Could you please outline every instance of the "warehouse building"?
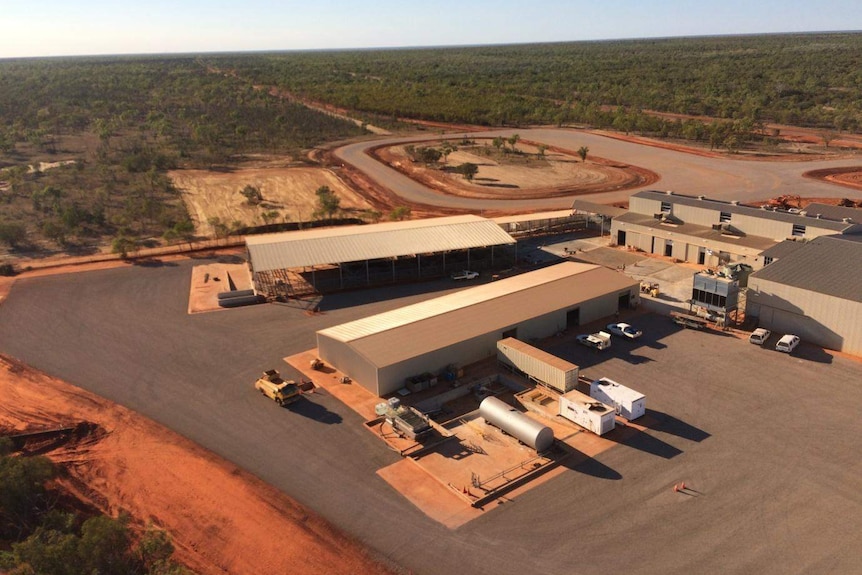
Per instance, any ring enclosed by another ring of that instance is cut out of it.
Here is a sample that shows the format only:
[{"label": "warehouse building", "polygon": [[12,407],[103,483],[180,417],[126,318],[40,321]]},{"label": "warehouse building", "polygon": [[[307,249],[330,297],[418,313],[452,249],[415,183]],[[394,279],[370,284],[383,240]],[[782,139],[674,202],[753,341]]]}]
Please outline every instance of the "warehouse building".
[{"label": "warehouse building", "polygon": [[825,235],[860,233],[862,229],[857,210],[813,203],[805,210],[745,206],[735,201],[712,200],[702,196],[690,196],[668,191],[643,191],[630,196],[629,213],[613,218],[611,225],[611,234],[615,244],[710,267],[731,263],[744,263],[758,270],[765,265],[762,253],[787,238],[805,240]]},{"label": "warehouse building", "polygon": [[257,292],[277,299],[292,297],[303,293],[333,291],[436,278],[463,269],[478,271],[511,267],[516,259],[516,241],[492,220],[472,215],[458,216],[356,226],[334,227],[250,236],[246,239],[248,259]]},{"label": "warehouse building", "polygon": [[573,262],[565,262],[534,271],[496,281],[374,316],[319,331],[317,335],[319,357],[378,395],[386,395],[404,387],[407,379],[418,374],[440,372],[452,364],[463,366],[495,355],[497,341],[509,337],[527,340],[547,337],[566,329],[612,315],[620,309],[638,305],[639,284],[620,273],[600,266]]},{"label": "warehouse building", "polygon": [[862,235],[835,235],[821,237],[796,245],[795,249],[750,276],[745,315],[758,318],[758,325],[779,333],[793,333],[808,341],[824,347],[862,356],[862,284],[859,279],[862,268]]}]

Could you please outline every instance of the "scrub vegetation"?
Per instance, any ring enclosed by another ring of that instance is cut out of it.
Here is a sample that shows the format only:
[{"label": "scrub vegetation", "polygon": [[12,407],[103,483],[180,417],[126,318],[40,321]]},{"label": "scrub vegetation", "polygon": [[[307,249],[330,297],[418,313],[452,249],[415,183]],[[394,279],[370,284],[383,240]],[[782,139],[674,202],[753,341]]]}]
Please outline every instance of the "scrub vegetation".
[{"label": "scrub vegetation", "polygon": [[23,250],[48,247],[70,250],[112,242],[125,248],[146,241],[187,240],[195,229],[166,171],[178,167],[225,168],[245,155],[262,152],[296,157],[301,151],[321,143],[364,133],[361,127],[267,93],[233,76],[212,72],[197,57],[173,57],[41,59],[0,61],[0,240],[8,248]]},{"label": "scrub vegetation", "polygon": [[[857,61],[862,48],[862,33],[834,33],[688,38],[425,49],[289,53],[221,58],[217,65],[236,70],[257,83],[278,85],[299,97],[384,116],[492,126],[583,123],[594,127],[710,141],[721,146],[729,136],[745,138],[766,121],[827,129],[857,131],[862,127],[862,72]],[[664,118],[644,113],[646,110],[726,120],[718,123]]]},{"label": "scrub vegetation", "polygon": [[[299,159],[308,148],[365,133],[360,126],[299,102],[344,110],[368,123],[392,128],[404,125],[402,119],[490,126],[577,125],[693,142],[731,152],[757,145],[777,145],[781,123],[817,129],[826,147],[842,132],[862,131],[862,69],[857,65],[862,43],[861,33],[822,33],[445,48],[160,56],[0,60],[0,248],[23,253],[49,249],[80,252],[111,244],[120,254],[154,243],[189,241],[196,229],[166,171],[178,168],[229,169],[256,153]],[[467,165],[462,173],[467,180],[474,175]]]}]

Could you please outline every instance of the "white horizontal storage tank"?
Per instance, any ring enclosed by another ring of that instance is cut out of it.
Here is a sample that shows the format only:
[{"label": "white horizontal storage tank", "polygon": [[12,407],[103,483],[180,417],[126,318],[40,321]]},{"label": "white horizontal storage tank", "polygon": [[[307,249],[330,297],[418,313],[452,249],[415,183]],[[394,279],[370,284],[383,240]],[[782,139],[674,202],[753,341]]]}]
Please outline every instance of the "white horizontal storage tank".
[{"label": "white horizontal storage tank", "polygon": [[539,452],[545,451],[553,445],[554,437],[552,429],[532,419],[496,397],[491,396],[484,398],[479,407],[480,414],[487,423],[494,425],[525,444]]},{"label": "white horizontal storage tank", "polygon": [[507,338],[497,342],[498,360],[526,374],[531,378],[547,385],[561,393],[575,389],[578,379],[579,367],[563,359],[514,338]]},{"label": "white horizontal storage tank", "polygon": [[630,421],[641,417],[645,412],[645,404],[646,400],[645,395],[607,378],[602,378],[590,383],[590,396],[609,405],[613,406],[618,414]]},{"label": "white horizontal storage tank", "polygon": [[564,417],[598,435],[603,435],[615,428],[615,413],[613,408],[577,391],[571,391],[559,397],[559,415]]}]

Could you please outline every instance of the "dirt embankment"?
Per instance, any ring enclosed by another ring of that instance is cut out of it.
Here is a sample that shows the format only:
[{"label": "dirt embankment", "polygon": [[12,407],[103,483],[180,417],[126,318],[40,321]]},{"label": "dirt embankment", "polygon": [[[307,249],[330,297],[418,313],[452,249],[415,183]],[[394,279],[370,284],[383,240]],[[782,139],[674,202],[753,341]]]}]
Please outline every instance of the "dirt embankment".
[{"label": "dirt embankment", "polygon": [[803,177],[822,180],[854,189],[862,189],[862,166],[853,166],[851,167],[845,167],[810,171],[803,174]]},{"label": "dirt embankment", "polygon": [[58,485],[100,511],[113,515],[128,511],[138,528],[150,523],[171,533],[176,550],[175,558],[201,575],[280,573],[303,574],[387,574],[393,572],[376,561],[356,542],[318,516],[255,477],[150,420],[124,408],[33,369],[0,354],[0,432],[18,432],[71,425],[85,431],[48,451],[47,455],[64,469]]}]

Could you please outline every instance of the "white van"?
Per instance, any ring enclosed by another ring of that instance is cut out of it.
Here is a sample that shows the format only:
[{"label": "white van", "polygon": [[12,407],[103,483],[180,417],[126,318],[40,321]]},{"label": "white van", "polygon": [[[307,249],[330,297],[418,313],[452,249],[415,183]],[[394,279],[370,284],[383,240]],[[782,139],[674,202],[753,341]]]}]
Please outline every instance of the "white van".
[{"label": "white van", "polygon": [[800,342],[800,338],[798,336],[790,334],[786,334],[780,339],[776,345],[776,350],[787,353],[791,353]]}]

